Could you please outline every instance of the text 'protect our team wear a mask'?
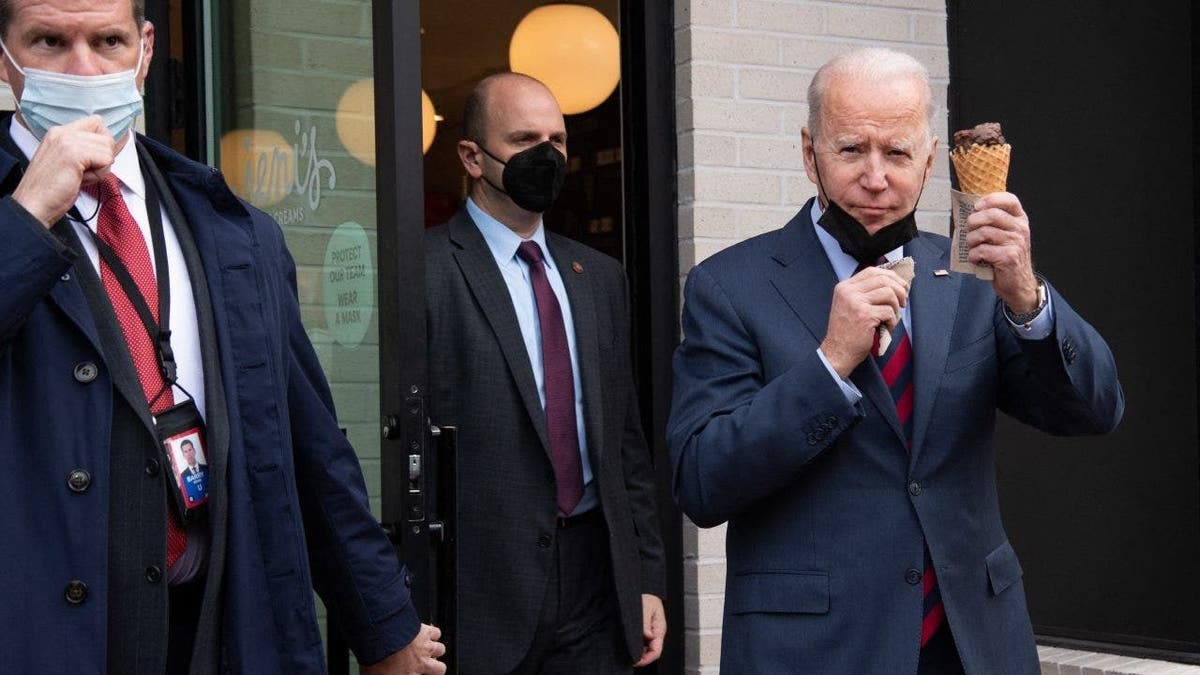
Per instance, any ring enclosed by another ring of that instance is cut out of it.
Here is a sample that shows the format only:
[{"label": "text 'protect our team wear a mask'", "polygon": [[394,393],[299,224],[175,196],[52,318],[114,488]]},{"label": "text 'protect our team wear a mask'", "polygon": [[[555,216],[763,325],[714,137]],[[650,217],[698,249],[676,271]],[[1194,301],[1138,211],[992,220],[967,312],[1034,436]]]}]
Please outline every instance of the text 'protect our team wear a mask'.
[{"label": "text 'protect our team wear a mask'", "polygon": [[20,67],[1,39],[0,48],[24,78],[24,85],[19,103],[20,113],[30,131],[40,142],[50,128],[70,123],[91,115],[99,115],[115,140],[121,140],[143,110],[142,98],[137,85],[137,75],[140,71],[145,53],[145,43],[139,40],[139,57],[134,69],[116,73],[97,75],[75,75]]},{"label": "text 'protect our team wear a mask'", "polygon": [[516,205],[525,210],[535,213],[543,213],[551,207],[564,184],[566,172],[566,160],[551,141],[546,141],[515,154],[506,162],[494,155],[476,140],[476,144],[487,155],[505,167],[502,174],[503,190],[484,175],[483,177],[494,189],[509,196]]}]

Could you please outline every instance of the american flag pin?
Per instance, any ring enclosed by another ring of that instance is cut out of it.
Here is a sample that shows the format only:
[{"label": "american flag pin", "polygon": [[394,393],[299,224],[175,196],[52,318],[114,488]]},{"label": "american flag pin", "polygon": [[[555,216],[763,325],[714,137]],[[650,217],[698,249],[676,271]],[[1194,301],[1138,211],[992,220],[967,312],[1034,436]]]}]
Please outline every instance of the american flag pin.
[{"label": "american flag pin", "polygon": [[945,277],[949,276],[949,272],[945,269],[938,269],[933,272],[934,277]]},{"label": "american flag pin", "polygon": [[584,270],[583,266],[578,262],[572,262],[572,267],[573,271],[577,274],[583,274]]}]

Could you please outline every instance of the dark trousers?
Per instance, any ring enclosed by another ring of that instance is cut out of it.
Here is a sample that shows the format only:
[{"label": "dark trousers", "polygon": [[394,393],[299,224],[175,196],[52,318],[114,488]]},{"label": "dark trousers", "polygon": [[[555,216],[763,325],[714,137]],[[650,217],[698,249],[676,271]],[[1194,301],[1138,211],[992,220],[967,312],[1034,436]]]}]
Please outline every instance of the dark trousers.
[{"label": "dark trousers", "polygon": [[918,675],[964,675],[964,670],[948,623],[944,623],[921,651],[918,666]]},{"label": "dark trousers", "polygon": [[204,581],[200,580],[171,587],[169,591],[169,618],[167,664],[167,675],[185,675],[189,674],[205,586]]},{"label": "dark trousers", "polygon": [[561,522],[557,532],[554,564],[531,649],[514,673],[552,675],[607,675],[632,672],[617,605],[608,546],[608,533],[601,510],[597,508],[586,514]]}]

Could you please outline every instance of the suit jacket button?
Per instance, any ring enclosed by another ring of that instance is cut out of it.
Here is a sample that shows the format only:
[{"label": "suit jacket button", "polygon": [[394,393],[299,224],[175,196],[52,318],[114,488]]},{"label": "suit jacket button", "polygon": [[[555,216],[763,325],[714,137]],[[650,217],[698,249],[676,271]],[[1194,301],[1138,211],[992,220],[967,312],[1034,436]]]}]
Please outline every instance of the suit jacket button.
[{"label": "suit jacket button", "polygon": [[90,383],[95,380],[98,375],[98,368],[93,362],[81,362],[74,367],[74,376],[77,381],[85,384]]},{"label": "suit jacket button", "polygon": [[918,496],[922,493],[923,489],[920,483],[916,481],[911,481],[908,487],[909,492],[913,497]]},{"label": "suit jacket button", "polygon": [[918,570],[914,568],[909,568],[905,574],[905,581],[911,585],[915,585],[921,582],[922,578],[922,573]]},{"label": "suit jacket button", "polygon": [[88,490],[91,484],[91,476],[86,470],[80,469],[75,469],[69,473],[67,481],[70,490],[77,493],[82,493]]},{"label": "suit jacket button", "polygon": [[88,587],[84,582],[77,580],[72,580],[66,586],[65,593],[65,597],[68,602],[73,605],[77,605],[81,604],[87,599],[88,593]]},{"label": "suit jacket button", "polygon": [[160,464],[157,459],[151,458],[145,461],[144,468],[145,474],[150,477],[154,477],[158,475],[160,470]]},{"label": "suit jacket button", "polygon": [[413,580],[413,575],[410,573],[406,573],[404,576],[404,583],[406,588],[411,588]]},{"label": "suit jacket button", "polygon": [[148,566],[145,571],[145,578],[150,583],[157,583],[161,581],[162,577],[162,570],[156,566]]},{"label": "suit jacket button", "polygon": [[538,548],[546,549],[550,547],[552,540],[551,536],[547,534],[544,534],[538,537],[537,544]]}]

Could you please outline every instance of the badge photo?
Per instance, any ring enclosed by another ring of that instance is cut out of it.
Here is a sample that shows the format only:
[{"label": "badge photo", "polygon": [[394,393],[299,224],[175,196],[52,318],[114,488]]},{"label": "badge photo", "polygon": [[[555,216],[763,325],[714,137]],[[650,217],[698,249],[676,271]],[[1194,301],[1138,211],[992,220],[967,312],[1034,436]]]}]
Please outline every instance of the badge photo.
[{"label": "badge photo", "polygon": [[190,429],[169,437],[164,440],[172,466],[172,472],[185,508],[192,509],[206,503],[208,495],[208,465],[202,437],[198,429]]}]

